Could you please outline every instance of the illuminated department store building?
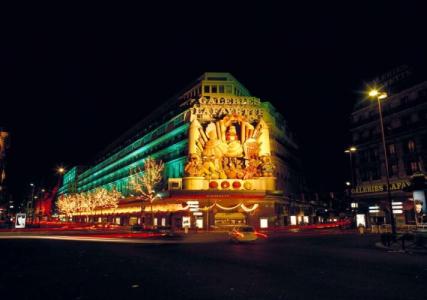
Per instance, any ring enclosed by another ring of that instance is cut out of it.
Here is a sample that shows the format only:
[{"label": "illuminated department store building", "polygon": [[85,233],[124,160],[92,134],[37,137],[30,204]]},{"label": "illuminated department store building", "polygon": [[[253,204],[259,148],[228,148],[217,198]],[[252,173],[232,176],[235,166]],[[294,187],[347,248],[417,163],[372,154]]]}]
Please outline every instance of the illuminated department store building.
[{"label": "illuminated department store building", "polygon": [[85,216],[95,221],[112,222],[123,225],[140,223],[151,224],[151,206],[132,194],[129,189],[130,171],[142,165],[147,155],[164,162],[164,185],[160,200],[153,201],[154,225],[181,227],[186,226],[203,228],[244,223],[260,227],[310,222],[313,215],[311,207],[298,199],[305,187],[296,145],[281,114],[269,103],[252,96],[248,90],[229,73],[205,73],[185,90],[159,107],[107,148],[96,163],[89,168],[75,167],[66,172],[59,194],[89,191],[100,186],[110,189],[114,187],[124,195],[116,209],[103,210],[92,216]]}]

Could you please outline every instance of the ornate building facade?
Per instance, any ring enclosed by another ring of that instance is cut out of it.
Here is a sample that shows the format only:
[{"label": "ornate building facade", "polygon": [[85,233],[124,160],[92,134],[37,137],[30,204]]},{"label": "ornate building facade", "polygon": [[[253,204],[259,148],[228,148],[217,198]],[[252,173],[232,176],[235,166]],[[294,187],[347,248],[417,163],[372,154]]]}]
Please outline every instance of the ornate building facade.
[{"label": "ornate building facade", "polygon": [[[297,220],[307,221],[312,215],[310,208],[295,201],[306,188],[298,153],[298,149],[283,117],[271,104],[251,95],[249,91],[229,73],[205,73],[175,97],[165,103],[107,148],[95,165],[87,168],[72,168],[64,177],[64,182],[59,191],[60,194],[89,191],[101,186],[108,189],[115,188],[124,195],[118,208],[103,211],[98,220],[126,224],[145,223],[180,227],[185,226],[195,226],[201,228],[247,223],[260,227],[288,224]],[[160,192],[161,198],[150,205],[146,205],[128,189],[133,168],[142,166],[147,156],[165,162],[164,179],[164,191]]]}]

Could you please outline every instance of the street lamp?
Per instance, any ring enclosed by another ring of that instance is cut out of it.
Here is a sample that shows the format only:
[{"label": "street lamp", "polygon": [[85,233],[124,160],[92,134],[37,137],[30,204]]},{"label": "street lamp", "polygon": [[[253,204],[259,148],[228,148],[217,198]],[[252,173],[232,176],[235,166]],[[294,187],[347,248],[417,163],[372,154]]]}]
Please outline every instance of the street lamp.
[{"label": "street lamp", "polygon": [[396,237],[396,227],[395,220],[393,212],[391,195],[390,188],[389,169],[387,152],[386,145],[384,129],[381,100],[387,98],[387,93],[378,91],[377,89],[373,89],[368,93],[369,97],[376,99],[378,104],[378,108],[380,124],[382,140],[384,154],[385,162],[386,177],[387,191],[387,196],[389,205],[390,217],[390,223],[391,223],[393,239]]},{"label": "street lamp", "polygon": [[[34,183],[30,183],[30,185],[32,188],[30,203],[31,203],[31,211],[32,209],[31,216],[31,221],[33,224],[34,214],[34,197],[35,185]],[[30,210],[27,211],[30,212]],[[27,207],[28,209],[28,204]]]},{"label": "street lamp", "polygon": [[57,173],[60,175],[64,174],[65,172],[65,168],[63,167],[58,167],[57,169]]},{"label": "street lamp", "polygon": [[352,153],[356,152],[357,150],[357,148],[353,146],[350,147],[344,151],[345,153],[349,154],[350,162],[351,179],[351,183],[354,187],[355,186],[354,175],[353,168],[352,157]]}]

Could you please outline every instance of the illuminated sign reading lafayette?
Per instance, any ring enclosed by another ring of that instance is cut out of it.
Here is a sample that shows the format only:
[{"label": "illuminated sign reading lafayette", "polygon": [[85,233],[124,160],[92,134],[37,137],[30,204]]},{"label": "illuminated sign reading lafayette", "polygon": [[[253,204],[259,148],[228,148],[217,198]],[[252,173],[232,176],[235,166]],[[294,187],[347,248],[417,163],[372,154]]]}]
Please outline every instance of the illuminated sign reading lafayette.
[{"label": "illuminated sign reading lafayette", "polygon": [[251,117],[255,120],[262,116],[263,112],[260,106],[260,101],[258,98],[250,97],[243,97],[223,98],[212,97],[208,99],[204,98],[199,99],[199,103],[197,104],[191,109],[193,114],[198,116],[198,120],[211,120],[215,118],[219,118],[226,115],[239,115],[248,117],[251,122]]},{"label": "illuminated sign reading lafayette", "polygon": [[[355,194],[370,193],[385,192],[387,191],[386,184],[381,183],[379,184],[370,185],[356,186],[353,190],[352,188],[352,193]],[[394,182],[390,183],[390,187],[389,185],[391,191],[396,191],[401,190],[406,187],[410,185],[410,181],[396,181],[398,182]]]}]

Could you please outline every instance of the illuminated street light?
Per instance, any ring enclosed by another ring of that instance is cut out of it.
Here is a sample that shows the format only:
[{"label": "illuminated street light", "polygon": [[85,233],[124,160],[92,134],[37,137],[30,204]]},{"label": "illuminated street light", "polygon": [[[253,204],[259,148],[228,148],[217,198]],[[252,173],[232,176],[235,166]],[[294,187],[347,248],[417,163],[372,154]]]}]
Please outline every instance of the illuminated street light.
[{"label": "illuminated street light", "polygon": [[29,203],[31,203],[31,207],[30,209],[29,205],[27,201],[27,214],[30,215],[31,213],[31,223],[35,222],[34,221],[34,202],[35,194],[34,196],[35,188],[35,184],[33,183],[28,184],[32,187],[31,194],[31,198]]},{"label": "illuminated street light", "polygon": [[378,94],[379,93],[377,89],[373,89],[371,90],[370,90],[368,94],[370,98],[371,97],[376,97]]},{"label": "illuminated street light", "polygon": [[345,184],[347,185],[345,186],[351,186],[351,184],[348,180]]},{"label": "illuminated street light", "polygon": [[65,173],[65,168],[63,167],[58,167],[57,169],[57,173],[61,175],[64,173]]},{"label": "illuminated street light", "polygon": [[354,187],[355,184],[354,175],[352,159],[352,153],[355,153],[357,150],[358,149],[354,146],[350,146],[352,147],[347,148],[344,152],[348,154],[349,154],[350,163],[351,179],[351,183]]},{"label": "illuminated street light", "polygon": [[373,89],[367,94],[372,98],[376,99],[378,104],[378,108],[382,139],[383,149],[384,153],[385,163],[387,190],[387,196],[389,205],[390,219],[392,230],[393,240],[396,236],[396,227],[395,220],[393,212],[391,195],[390,188],[389,169],[387,153],[385,137],[383,119],[382,112],[381,99],[387,98],[387,93],[378,91],[377,89]]}]

